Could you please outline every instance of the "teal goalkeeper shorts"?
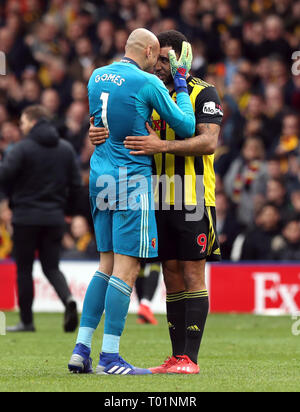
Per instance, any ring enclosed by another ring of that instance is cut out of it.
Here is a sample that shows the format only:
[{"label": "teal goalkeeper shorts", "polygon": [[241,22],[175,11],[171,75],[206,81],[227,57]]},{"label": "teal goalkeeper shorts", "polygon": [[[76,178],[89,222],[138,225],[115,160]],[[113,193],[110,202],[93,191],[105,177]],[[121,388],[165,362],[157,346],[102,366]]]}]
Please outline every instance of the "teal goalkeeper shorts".
[{"label": "teal goalkeeper shorts", "polygon": [[98,252],[113,252],[117,254],[139,258],[156,258],[158,255],[158,249],[157,230],[154,207],[152,207],[152,193],[139,194],[138,208],[133,209],[131,208],[120,208],[100,210],[98,206],[99,204],[96,196],[90,196],[91,211],[93,219]]}]

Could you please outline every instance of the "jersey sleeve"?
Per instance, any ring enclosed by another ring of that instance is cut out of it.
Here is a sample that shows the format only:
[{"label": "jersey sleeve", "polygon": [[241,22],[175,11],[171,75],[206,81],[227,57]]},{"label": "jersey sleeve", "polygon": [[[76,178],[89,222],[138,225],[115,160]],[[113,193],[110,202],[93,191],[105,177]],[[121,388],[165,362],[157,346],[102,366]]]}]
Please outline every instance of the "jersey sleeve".
[{"label": "jersey sleeve", "polygon": [[220,99],[216,90],[215,87],[207,87],[201,91],[198,95],[196,99],[195,106],[195,110],[196,124],[212,123],[221,126],[222,121],[223,117],[223,111]]},{"label": "jersey sleeve", "polygon": [[177,105],[172,99],[169,94],[169,92],[161,80],[160,80],[154,76],[144,86],[141,91],[142,98],[154,109],[159,113],[160,117],[168,123],[171,128],[175,131],[177,135],[183,138],[187,138],[193,136],[195,132],[195,117],[189,95],[184,92],[178,94],[177,99]]}]

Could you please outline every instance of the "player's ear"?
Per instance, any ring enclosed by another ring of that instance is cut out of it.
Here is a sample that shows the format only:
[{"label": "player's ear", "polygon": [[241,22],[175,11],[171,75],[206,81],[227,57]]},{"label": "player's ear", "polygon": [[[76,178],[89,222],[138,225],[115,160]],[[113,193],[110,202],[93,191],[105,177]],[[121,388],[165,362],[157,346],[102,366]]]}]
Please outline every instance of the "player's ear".
[{"label": "player's ear", "polygon": [[149,59],[152,55],[153,52],[152,47],[151,45],[148,45],[146,49],[146,58]]}]

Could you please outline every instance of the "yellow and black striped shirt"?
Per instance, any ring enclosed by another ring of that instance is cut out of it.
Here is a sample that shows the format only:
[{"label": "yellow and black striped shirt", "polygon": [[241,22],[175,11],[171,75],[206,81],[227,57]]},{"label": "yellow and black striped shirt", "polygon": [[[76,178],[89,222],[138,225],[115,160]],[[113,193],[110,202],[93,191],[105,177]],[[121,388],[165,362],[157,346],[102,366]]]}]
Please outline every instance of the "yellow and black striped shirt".
[{"label": "yellow and black striped shirt", "polygon": [[[215,186],[214,155],[204,155],[200,157],[188,156],[184,157],[171,154],[160,154],[155,155],[154,174],[159,177],[165,176],[165,189],[163,193],[160,185],[156,184],[155,193],[155,200],[167,204],[174,205],[180,201],[187,206],[194,206],[204,201],[206,206],[215,206]],[[197,78],[190,76],[187,81],[188,85],[188,90],[193,107],[196,119],[196,124],[212,123],[221,125],[223,115],[219,97],[215,87]],[[182,139],[176,136],[174,130],[154,111],[152,117],[152,126],[161,139],[168,140]],[[173,100],[176,102],[176,91],[170,93]]]}]

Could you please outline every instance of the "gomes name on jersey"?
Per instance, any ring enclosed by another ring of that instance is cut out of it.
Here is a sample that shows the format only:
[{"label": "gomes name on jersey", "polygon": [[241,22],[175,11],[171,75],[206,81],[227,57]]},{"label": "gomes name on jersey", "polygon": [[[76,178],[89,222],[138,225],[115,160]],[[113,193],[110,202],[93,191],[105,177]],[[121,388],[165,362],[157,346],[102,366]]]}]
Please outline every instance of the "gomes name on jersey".
[{"label": "gomes name on jersey", "polygon": [[98,83],[101,81],[104,82],[109,82],[109,81],[117,85],[118,86],[122,86],[122,85],[125,81],[125,79],[118,75],[114,74],[106,74],[106,73],[104,74],[95,76],[95,82]]}]

